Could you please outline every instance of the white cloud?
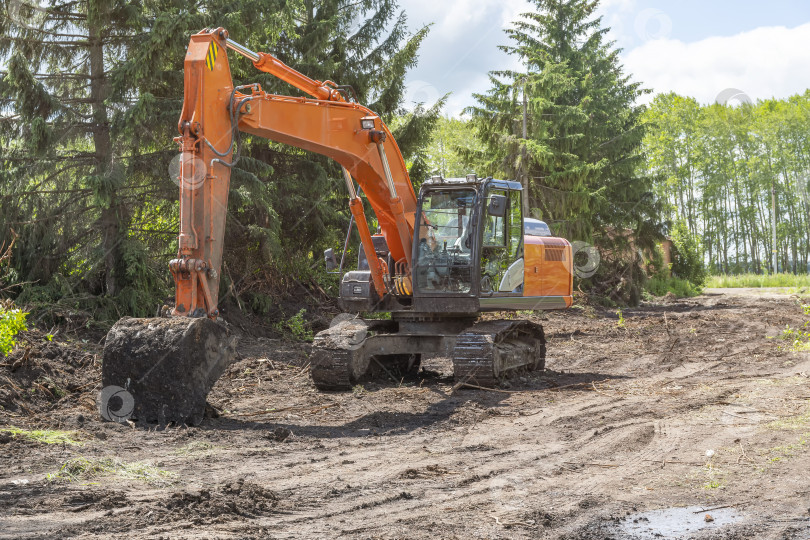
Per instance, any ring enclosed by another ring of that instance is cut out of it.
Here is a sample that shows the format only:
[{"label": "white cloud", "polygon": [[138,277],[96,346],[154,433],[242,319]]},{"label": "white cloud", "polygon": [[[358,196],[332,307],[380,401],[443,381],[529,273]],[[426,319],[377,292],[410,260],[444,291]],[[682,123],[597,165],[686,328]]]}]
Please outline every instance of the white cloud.
[{"label": "white cloud", "polygon": [[[764,27],[727,37],[713,37],[690,43],[671,39],[651,40],[626,53],[623,58],[626,71],[656,93],[672,91],[695,98],[702,103],[712,103],[723,90],[730,88],[740,89],[753,99],[782,98],[801,92],[810,87],[810,56],[806,51],[810,38],[810,23],[795,28],[775,27]],[[653,99],[649,95],[645,101]]]},{"label": "white cloud", "polygon": [[529,0],[448,0],[441,2],[434,0],[402,0],[401,7],[408,15],[408,25],[412,30],[428,23],[434,24],[421,49],[419,62],[416,68],[409,73],[407,78],[409,93],[405,101],[427,101],[430,105],[430,97],[452,93],[445,110],[447,114],[455,116],[460,114],[464,107],[473,104],[472,93],[484,93],[490,87],[487,75],[490,70],[520,69],[517,59],[499,50],[497,46],[510,43],[504,31],[520,14],[530,10]]}]

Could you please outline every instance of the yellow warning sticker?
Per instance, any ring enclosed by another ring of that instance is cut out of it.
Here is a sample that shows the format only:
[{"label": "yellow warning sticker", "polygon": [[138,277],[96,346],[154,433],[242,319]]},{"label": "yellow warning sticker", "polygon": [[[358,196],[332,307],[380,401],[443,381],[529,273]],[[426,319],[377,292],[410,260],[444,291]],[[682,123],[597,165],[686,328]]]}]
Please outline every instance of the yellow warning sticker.
[{"label": "yellow warning sticker", "polygon": [[209,46],[206,58],[206,64],[209,70],[213,70],[217,58],[218,52],[218,48],[216,42],[212,41]]}]

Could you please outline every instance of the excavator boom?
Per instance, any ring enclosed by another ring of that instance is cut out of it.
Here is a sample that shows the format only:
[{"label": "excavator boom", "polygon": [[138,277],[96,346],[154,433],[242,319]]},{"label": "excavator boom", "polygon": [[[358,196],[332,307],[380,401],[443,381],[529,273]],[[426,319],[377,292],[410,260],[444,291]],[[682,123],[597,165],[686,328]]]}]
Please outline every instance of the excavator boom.
[{"label": "excavator boom", "polygon": [[[356,103],[347,102],[345,93],[333,83],[316,81],[297,72],[269,54],[253,52],[229,39],[226,31],[220,28],[195,34],[191,38],[185,62],[185,85],[184,104],[178,127],[183,169],[179,180],[181,213],[178,257],[169,263],[176,282],[175,316],[217,316],[217,297],[229,183],[237,130],[331,157],[343,167],[352,211],[358,226],[365,253],[375,253],[370,231],[352,179],[358,181],[375,213],[393,259],[405,276],[411,259],[416,198],[404,161],[391,132],[376,113]],[[272,74],[315,98],[311,99],[268,94],[255,84],[234,89],[226,49],[233,50],[250,59],[258,69]],[[386,269],[384,261],[368,257],[377,294],[384,295],[394,268]]]}]

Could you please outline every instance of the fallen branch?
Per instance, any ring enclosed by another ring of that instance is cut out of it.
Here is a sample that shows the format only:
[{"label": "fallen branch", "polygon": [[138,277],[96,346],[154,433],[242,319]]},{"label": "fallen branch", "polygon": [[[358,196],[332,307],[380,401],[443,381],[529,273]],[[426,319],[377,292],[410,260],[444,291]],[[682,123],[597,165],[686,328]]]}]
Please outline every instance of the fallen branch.
[{"label": "fallen branch", "polygon": [[565,464],[579,466],[594,466],[606,468],[617,468],[621,465],[614,464],[610,464],[590,463],[592,462],[585,463],[563,462]]},{"label": "fallen branch", "polygon": [[484,387],[464,382],[460,382],[453,386],[451,393],[463,387],[494,392],[511,394],[512,393],[521,393],[526,391],[511,391]]},{"label": "fallen branch", "polygon": [[233,413],[234,416],[255,416],[285,412],[304,412],[315,413],[338,405],[338,403],[333,403],[313,408],[311,407],[284,407],[284,408],[250,412],[248,413]]},{"label": "fallen branch", "polygon": [[698,514],[700,513],[714,511],[716,510],[730,508],[745,504],[746,504],[751,501],[746,501],[740,503],[725,505],[706,509],[702,509],[697,511],[693,511],[694,514]]}]

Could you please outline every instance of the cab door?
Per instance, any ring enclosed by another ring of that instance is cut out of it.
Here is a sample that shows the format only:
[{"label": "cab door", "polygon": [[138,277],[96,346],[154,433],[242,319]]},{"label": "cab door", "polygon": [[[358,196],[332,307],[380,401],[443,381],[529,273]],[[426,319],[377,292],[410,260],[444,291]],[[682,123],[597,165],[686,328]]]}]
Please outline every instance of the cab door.
[{"label": "cab door", "polygon": [[482,221],[481,266],[481,295],[518,295],[522,293],[524,269],[523,264],[523,235],[522,192],[491,185],[487,191],[483,206]]}]

